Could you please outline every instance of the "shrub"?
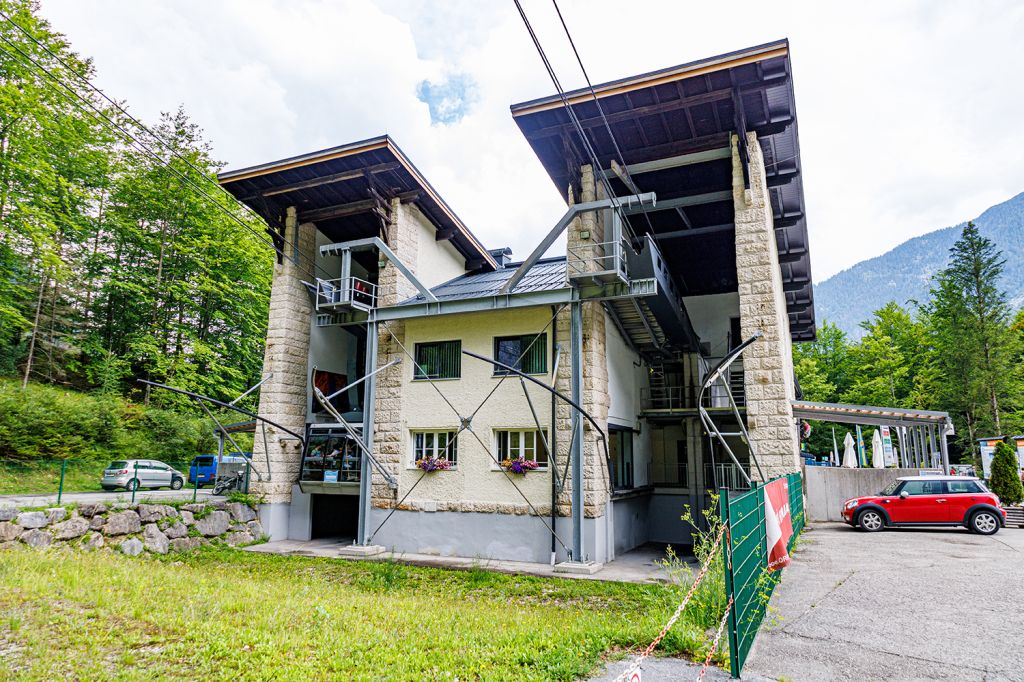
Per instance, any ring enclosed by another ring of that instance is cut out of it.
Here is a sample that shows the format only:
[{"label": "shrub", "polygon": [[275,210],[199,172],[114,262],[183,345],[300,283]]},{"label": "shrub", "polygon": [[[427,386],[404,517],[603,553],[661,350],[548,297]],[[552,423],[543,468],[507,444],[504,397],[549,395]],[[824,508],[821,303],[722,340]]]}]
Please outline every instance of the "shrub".
[{"label": "shrub", "polygon": [[1021,482],[1017,454],[1014,446],[1003,440],[996,447],[991,465],[990,486],[992,490],[1004,504],[1018,504],[1024,501],[1024,487]]}]

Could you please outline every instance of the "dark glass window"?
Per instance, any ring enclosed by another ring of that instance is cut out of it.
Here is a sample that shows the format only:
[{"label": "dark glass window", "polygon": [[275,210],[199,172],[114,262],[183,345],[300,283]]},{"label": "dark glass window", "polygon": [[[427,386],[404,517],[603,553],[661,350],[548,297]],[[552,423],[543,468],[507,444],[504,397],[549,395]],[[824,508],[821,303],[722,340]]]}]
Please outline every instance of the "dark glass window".
[{"label": "dark glass window", "polygon": [[[494,338],[494,357],[497,361],[528,374],[543,374],[547,372],[546,362],[547,354],[546,334],[533,334],[527,335]],[[494,374],[506,374],[506,370],[496,367]]]},{"label": "dark glass window", "polygon": [[612,461],[613,487],[617,490],[634,488],[633,455],[633,431],[623,429],[616,429],[609,432],[609,455]]},{"label": "dark glass window", "polygon": [[442,342],[420,343],[415,344],[415,356],[417,365],[414,369],[414,379],[442,379],[459,378],[461,374],[461,341],[444,341]]},{"label": "dark glass window", "polygon": [[938,495],[945,494],[945,486],[944,481],[938,480],[908,480],[905,484],[901,491],[913,496],[920,495]]},{"label": "dark glass window", "polygon": [[981,493],[982,491],[979,485],[974,480],[947,480],[946,482],[948,493],[953,494],[958,494]]}]

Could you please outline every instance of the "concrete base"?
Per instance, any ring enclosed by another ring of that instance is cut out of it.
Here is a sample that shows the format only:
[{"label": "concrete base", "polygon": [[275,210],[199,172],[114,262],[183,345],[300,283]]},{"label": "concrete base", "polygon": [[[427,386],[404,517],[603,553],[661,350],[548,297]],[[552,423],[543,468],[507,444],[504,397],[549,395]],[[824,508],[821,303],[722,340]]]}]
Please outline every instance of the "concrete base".
[{"label": "concrete base", "polygon": [[577,562],[568,561],[555,564],[553,571],[558,574],[581,575],[592,575],[603,569],[603,564],[592,562]]},{"label": "concrete base", "polygon": [[386,548],[379,545],[348,545],[339,549],[337,553],[339,557],[354,558],[358,558],[375,556],[385,552]]},{"label": "concrete base", "polygon": [[291,505],[287,503],[276,503],[272,504],[260,504],[258,513],[260,521],[265,533],[269,536],[271,541],[284,540],[289,539],[289,528]]}]

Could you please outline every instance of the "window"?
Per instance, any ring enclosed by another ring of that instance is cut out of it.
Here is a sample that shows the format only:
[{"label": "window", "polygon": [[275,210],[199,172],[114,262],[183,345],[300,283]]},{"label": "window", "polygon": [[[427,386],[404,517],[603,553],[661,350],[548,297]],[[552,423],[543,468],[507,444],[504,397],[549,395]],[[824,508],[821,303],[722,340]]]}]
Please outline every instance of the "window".
[{"label": "window", "polygon": [[413,432],[413,455],[414,461],[425,459],[444,459],[455,465],[457,461],[457,436],[454,430],[444,431],[421,431]]},{"label": "window", "polygon": [[615,490],[626,489],[634,488],[633,460],[633,434],[631,430],[619,429],[611,429],[609,436],[609,455],[612,461],[612,468],[613,486]]},{"label": "window", "polygon": [[[497,361],[514,368],[527,374],[543,374],[547,372],[546,362],[547,358],[547,351],[546,334],[532,334],[528,335],[505,337],[496,337],[494,341],[494,357]],[[498,375],[509,374],[500,367],[495,367],[494,374]]]},{"label": "window", "polygon": [[901,492],[907,492],[910,496],[925,495],[938,495],[945,494],[944,486],[944,482],[940,480],[907,480]]},{"label": "window", "polygon": [[538,431],[534,430],[496,430],[497,458],[501,461],[507,459],[523,459],[537,462],[540,468],[547,468],[549,459],[544,443],[546,436],[546,430],[543,438],[539,436]]},{"label": "window", "polygon": [[960,494],[981,493],[982,491],[977,483],[972,480],[947,480],[946,483],[949,494]]},{"label": "window", "polygon": [[461,374],[461,341],[442,341],[444,342],[416,343],[415,348],[416,367],[414,369],[414,380],[459,378]]}]

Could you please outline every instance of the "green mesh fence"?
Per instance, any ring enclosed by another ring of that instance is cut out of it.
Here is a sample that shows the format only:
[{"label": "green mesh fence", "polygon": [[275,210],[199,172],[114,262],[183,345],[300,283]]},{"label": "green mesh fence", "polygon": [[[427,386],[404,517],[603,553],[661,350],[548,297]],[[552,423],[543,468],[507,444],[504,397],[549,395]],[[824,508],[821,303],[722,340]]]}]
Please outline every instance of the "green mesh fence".
[{"label": "green mesh fence", "polygon": [[[721,519],[727,524],[725,574],[727,597],[732,600],[729,615],[729,638],[731,671],[733,678],[738,678],[766,613],[768,602],[781,576],[781,571],[767,571],[768,555],[765,525],[765,494],[763,485],[759,485],[750,491],[730,496],[729,490],[720,490]],[[799,472],[787,475],[790,510],[793,533],[789,543],[790,550],[804,526],[803,497],[803,483]]]}]

